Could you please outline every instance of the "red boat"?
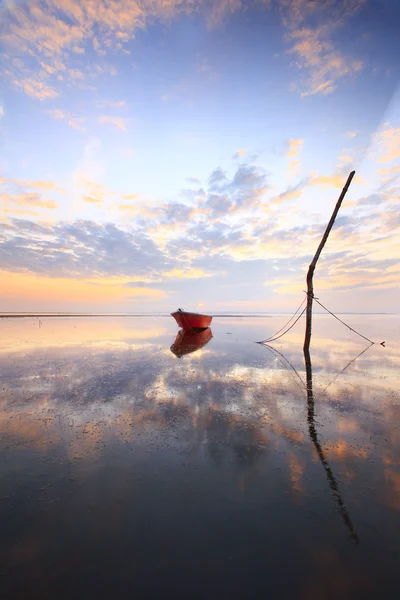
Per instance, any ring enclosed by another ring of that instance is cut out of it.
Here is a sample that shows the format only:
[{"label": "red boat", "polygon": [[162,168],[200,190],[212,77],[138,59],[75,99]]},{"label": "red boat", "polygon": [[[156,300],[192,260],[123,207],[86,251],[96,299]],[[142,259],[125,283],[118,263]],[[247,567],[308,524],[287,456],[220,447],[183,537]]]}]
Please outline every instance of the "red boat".
[{"label": "red boat", "polygon": [[209,327],[213,318],[214,317],[202,314],[183,311],[182,309],[179,309],[175,312],[171,313],[171,316],[173,316],[177,323],[184,331],[195,332],[201,331]]},{"label": "red boat", "polygon": [[210,328],[207,328],[199,332],[186,332],[180,329],[174,342],[171,346],[170,349],[173,354],[179,358],[186,354],[194,352],[202,348],[210,341],[213,336]]}]

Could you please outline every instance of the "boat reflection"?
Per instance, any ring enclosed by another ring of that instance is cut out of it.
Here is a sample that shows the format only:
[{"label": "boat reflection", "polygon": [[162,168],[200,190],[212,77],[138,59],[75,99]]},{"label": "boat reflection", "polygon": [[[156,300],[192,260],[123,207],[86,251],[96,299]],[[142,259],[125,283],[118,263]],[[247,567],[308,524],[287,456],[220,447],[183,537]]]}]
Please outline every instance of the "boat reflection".
[{"label": "boat reflection", "polygon": [[175,340],[170,349],[173,354],[179,358],[187,354],[192,353],[204,347],[212,338],[212,332],[210,328],[205,329],[205,330],[195,333],[179,330]]}]

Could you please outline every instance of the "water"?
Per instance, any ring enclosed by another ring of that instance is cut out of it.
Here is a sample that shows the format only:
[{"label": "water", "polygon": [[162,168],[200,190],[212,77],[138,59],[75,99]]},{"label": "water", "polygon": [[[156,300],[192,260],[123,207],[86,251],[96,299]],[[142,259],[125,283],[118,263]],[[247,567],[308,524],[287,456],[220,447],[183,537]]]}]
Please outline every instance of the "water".
[{"label": "water", "polygon": [[386,340],[386,348],[376,344],[354,360],[367,344],[328,316],[315,316],[311,353],[313,394],[307,396],[305,367],[302,351],[304,320],[270,349],[254,343],[279,329],[288,317],[215,318],[210,339],[179,340],[171,352],[177,331],[173,318],[30,318],[0,320],[0,528],[0,564],[3,598],[135,597],[208,598],[397,598],[398,583],[400,507],[400,316],[349,315],[343,319],[376,342]]}]

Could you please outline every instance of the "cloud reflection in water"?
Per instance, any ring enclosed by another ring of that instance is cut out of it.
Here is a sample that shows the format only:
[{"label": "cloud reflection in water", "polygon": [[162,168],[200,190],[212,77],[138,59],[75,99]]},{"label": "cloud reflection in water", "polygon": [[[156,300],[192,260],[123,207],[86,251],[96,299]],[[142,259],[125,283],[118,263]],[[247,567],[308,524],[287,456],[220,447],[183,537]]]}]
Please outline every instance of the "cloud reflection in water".
[{"label": "cloud reflection in water", "polygon": [[[399,518],[400,416],[397,383],[400,347],[396,338],[397,318],[382,317],[378,328],[386,328],[387,348],[373,347],[338,374],[361,348],[352,337],[330,326],[326,319],[317,317],[312,349],[314,414],[313,421],[319,444],[343,498],[354,529],[361,540],[358,557],[351,556],[348,531],[342,527],[310,434],[310,407],[299,379],[307,382],[299,331],[285,337],[278,349],[296,369],[298,378],[280,357],[253,343],[261,328],[274,330],[279,319],[216,319],[210,343],[177,360],[170,348],[176,337],[176,328],[168,319],[47,319],[40,330],[32,319],[2,322],[1,381],[1,486],[3,497],[0,520],[6,529],[0,547],[1,562],[6,565],[7,585],[16,597],[23,597],[15,578],[16,568],[32,583],[48,586],[49,594],[58,592],[73,572],[78,586],[93,583],[100,564],[107,564],[107,589],[112,590],[118,577],[125,590],[142,593],[149,570],[162,575],[166,591],[176,591],[176,573],[185,570],[184,581],[202,575],[199,591],[211,582],[216,566],[228,589],[251,584],[262,590],[266,575],[271,583],[299,596],[309,588],[317,556],[342,573],[344,597],[373,596],[376,578],[384,574],[389,585],[395,571],[394,556],[399,549],[393,537],[393,521]],[[283,583],[278,573],[283,562],[289,575]],[[314,573],[314,586],[324,590],[324,582]],[[385,565],[375,559],[382,553],[387,557]],[[377,327],[374,321],[365,317],[368,327]],[[109,545],[114,548],[113,557],[107,559]]]}]

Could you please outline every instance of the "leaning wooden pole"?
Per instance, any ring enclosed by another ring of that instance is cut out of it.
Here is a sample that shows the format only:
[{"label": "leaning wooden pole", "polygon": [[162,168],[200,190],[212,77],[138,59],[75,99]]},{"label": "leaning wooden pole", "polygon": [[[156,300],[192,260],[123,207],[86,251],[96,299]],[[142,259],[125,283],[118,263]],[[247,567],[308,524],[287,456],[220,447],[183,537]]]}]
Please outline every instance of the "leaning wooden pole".
[{"label": "leaning wooden pole", "polygon": [[321,241],[312,261],[309,266],[306,279],[307,285],[307,297],[306,320],[306,327],[304,343],[303,347],[305,351],[309,350],[311,338],[312,324],[312,309],[314,293],[313,292],[313,277],[317,262],[328,237],[344,198],[347,192],[356,171],[352,171],[349,175],[345,185],[341,193]]}]

